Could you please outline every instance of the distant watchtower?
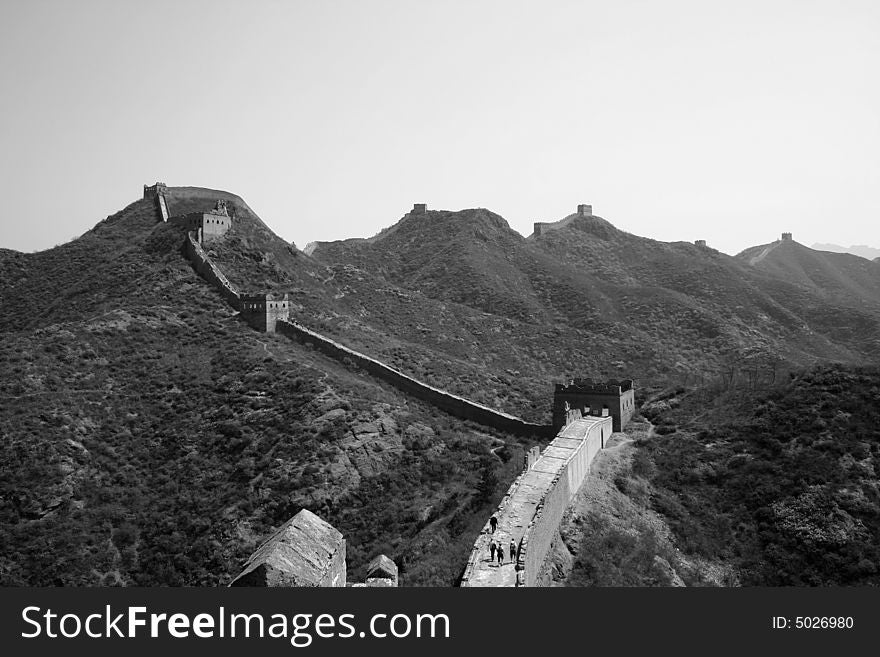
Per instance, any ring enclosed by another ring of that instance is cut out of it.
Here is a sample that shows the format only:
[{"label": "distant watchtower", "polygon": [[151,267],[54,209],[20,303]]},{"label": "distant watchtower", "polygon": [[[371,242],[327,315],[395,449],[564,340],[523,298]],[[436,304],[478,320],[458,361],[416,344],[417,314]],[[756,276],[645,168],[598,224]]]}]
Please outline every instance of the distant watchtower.
[{"label": "distant watchtower", "polygon": [[167,184],[160,182],[156,182],[153,186],[144,185],[143,199],[155,199],[163,222],[167,222],[169,218],[168,206],[166,196],[168,191]]},{"label": "distant watchtower", "polygon": [[577,207],[577,213],[579,216],[586,217],[592,216],[592,206],[587,204],[579,204]]},{"label": "distant watchtower", "polygon": [[792,241],[792,233],[790,232],[783,232],[781,236],[782,241]]},{"label": "distant watchtower", "polygon": [[565,384],[557,384],[555,388],[553,412],[553,429],[558,432],[565,425],[568,412],[572,409],[580,409],[583,415],[612,416],[613,431],[621,431],[629,421],[635,410],[633,381],[629,379],[619,381],[611,380],[601,383],[588,378],[576,378]]},{"label": "distant watchtower", "polygon": [[411,214],[425,214],[427,211],[427,204],[423,203],[416,203],[413,207]]},{"label": "distant watchtower", "polygon": [[153,186],[143,185],[143,198],[146,199],[150,198],[154,198],[160,195],[167,195],[167,184],[160,182],[156,182]]},{"label": "distant watchtower", "polygon": [[707,244],[706,240],[697,240],[693,243],[698,247],[705,247],[708,245]]},{"label": "distant watchtower", "polygon": [[205,243],[219,239],[232,228],[232,219],[229,215],[227,201],[222,199],[218,199],[214,208],[206,212],[202,211],[189,213],[171,217],[168,222],[196,232],[199,243]]}]

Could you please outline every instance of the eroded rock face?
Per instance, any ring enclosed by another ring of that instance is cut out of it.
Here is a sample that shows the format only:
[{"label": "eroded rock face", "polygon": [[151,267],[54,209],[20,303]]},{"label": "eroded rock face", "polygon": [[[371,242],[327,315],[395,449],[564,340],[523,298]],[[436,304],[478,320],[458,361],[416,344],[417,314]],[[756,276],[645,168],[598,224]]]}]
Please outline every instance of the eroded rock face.
[{"label": "eroded rock face", "polygon": [[[373,406],[372,413],[360,413],[348,421],[349,412],[341,408],[330,409],[315,420],[316,424],[325,425],[331,423],[339,423],[341,437],[334,444],[336,452],[327,465],[329,477],[331,481],[354,487],[358,485],[362,478],[374,476],[386,470],[404,451],[404,439],[396,419],[391,414],[391,407],[386,404]],[[423,428],[433,436],[433,432],[429,427]]]},{"label": "eroded rock face", "polygon": [[393,418],[386,416],[378,420],[370,422],[359,422],[352,426],[352,432],[343,439],[341,446],[347,458],[362,478],[378,474],[386,469],[389,462],[399,457],[403,450],[403,444]]}]

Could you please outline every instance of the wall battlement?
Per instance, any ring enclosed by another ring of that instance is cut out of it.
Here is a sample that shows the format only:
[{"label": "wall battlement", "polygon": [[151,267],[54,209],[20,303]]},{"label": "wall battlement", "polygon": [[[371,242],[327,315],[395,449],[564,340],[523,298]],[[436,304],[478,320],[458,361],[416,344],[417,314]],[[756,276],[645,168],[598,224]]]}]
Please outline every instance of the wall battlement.
[{"label": "wall battlement", "polygon": [[[460,583],[462,587],[488,587],[539,586],[543,584],[544,566],[563,514],[589,472],[591,463],[612,433],[612,418],[585,417],[576,420],[564,428],[540,455],[537,459],[530,453],[524,470],[509,488],[494,514],[497,524],[495,531],[488,522],[476,540]],[[491,563],[489,544],[493,540],[499,540],[505,549],[505,562],[497,566]],[[515,554],[511,555],[509,547],[512,540]]]}]

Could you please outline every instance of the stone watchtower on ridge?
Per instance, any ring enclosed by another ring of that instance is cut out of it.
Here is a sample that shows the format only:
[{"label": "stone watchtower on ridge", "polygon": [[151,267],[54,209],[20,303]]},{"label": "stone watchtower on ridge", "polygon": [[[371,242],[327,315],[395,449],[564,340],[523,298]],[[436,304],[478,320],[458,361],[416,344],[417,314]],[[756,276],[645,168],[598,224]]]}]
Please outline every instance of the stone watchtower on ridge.
[{"label": "stone watchtower on ridge", "polygon": [[562,227],[568,224],[577,217],[586,218],[594,216],[592,210],[592,204],[578,204],[576,213],[569,215],[563,219],[556,222],[533,222],[533,233],[535,237],[540,236],[551,230]]},{"label": "stone watchtower on ridge", "polygon": [[162,182],[156,182],[155,184],[150,186],[145,184],[143,187],[143,198],[146,199],[154,198],[160,195],[167,195],[167,185]]},{"label": "stone watchtower on ridge", "polygon": [[232,228],[232,219],[229,215],[227,207],[227,201],[223,199],[217,199],[214,208],[206,212],[202,211],[173,216],[169,219],[169,223],[183,227],[188,230],[196,231],[199,243],[206,243],[220,238]]},{"label": "stone watchtower on ridge", "polygon": [[163,222],[167,222],[169,218],[168,206],[166,197],[168,193],[168,189],[166,184],[161,182],[157,182],[152,186],[144,184],[143,189],[143,199],[156,199],[161,216]]},{"label": "stone watchtower on ridge", "polygon": [[242,293],[239,298],[239,303],[241,316],[253,327],[261,331],[271,333],[276,332],[276,324],[278,320],[289,320],[290,304],[287,292],[280,296],[266,293],[256,294]]},{"label": "stone watchtower on ridge", "polygon": [[613,432],[621,431],[629,421],[635,410],[633,380],[627,379],[618,381],[610,380],[603,383],[587,378],[576,378],[565,384],[555,385],[553,412],[553,430],[557,432],[566,424],[570,409],[580,409],[582,416],[612,416]]},{"label": "stone watchtower on ridge", "polygon": [[793,240],[792,233],[790,232],[783,232],[781,236],[781,240],[784,241],[791,241]]}]

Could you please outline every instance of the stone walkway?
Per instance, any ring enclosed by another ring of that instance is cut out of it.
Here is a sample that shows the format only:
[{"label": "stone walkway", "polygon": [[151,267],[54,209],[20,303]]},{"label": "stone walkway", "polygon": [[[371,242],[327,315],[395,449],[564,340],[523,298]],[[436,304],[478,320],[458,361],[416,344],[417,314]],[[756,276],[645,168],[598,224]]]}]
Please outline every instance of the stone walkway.
[{"label": "stone walkway", "polygon": [[[570,455],[587,435],[589,427],[600,418],[584,418],[571,423],[563,429],[553,442],[553,446],[545,449],[533,468],[523,473],[514,487],[509,491],[507,500],[503,508],[495,515],[499,522],[493,535],[489,522],[485,525],[475,544],[479,551],[479,556],[469,580],[469,586],[490,587],[512,587],[516,585],[516,568],[509,552],[510,539],[519,544],[550,484],[565,464]],[[505,561],[501,564],[490,562],[490,543],[493,538],[503,544]]]}]

